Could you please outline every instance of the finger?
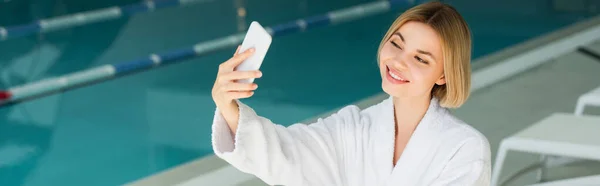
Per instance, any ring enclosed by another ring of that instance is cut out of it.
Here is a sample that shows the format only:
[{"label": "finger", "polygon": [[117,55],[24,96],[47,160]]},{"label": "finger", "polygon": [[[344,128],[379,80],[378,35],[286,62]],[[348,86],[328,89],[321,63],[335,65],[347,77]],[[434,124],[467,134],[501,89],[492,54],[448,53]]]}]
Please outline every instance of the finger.
[{"label": "finger", "polygon": [[242,91],[238,92],[227,92],[227,96],[231,99],[239,99],[251,97],[254,93],[253,91]]},{"label": "finger", "polygon": [[224,86],[224,90],[222,90],[226,92],[237,91],[252,91],[256,89],[257,89],[258,85],[253,83],[229,83]]},{"label": "finger", "polygon": [[262,76],[262,72],[258,70],[254,71],[233,71],[222,74],[220,79],[221,81],[221,83],[225,83],[231,81],[243,79],[255,78],[259,78]]},{"label": "finger", "polygon": [[224,66],[226,70],[233,70],[234,68],[235,67],[242,63],[244,60],[251,56],[254,52],[254,48],[251,48],[247,50],[240,54],[236,55],[227,61],[223,63]]},{"label": "finger", "polygon": [[241,45],[238,45],[236,51],[235,50],[234,56],[236,56],[238,54],[241,47]]}]

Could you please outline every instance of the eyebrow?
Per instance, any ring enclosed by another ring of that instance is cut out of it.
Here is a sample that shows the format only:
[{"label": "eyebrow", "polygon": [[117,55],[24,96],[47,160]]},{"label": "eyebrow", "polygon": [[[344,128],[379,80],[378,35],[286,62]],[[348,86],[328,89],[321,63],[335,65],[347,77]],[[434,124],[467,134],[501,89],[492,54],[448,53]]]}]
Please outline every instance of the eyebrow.
[{"label": "eyebrow", "polygon": [[399,36],[403,43],[404,41],[405,43],[405,40],[401,33],[400,32],[396,32],[393,34]]},{"label": "eyebrow", "polygon": [[[417,52],[422,54],[430,56],[431,58],[435,60],[435,57],[429,52],[418,49],[417,48]],[[395,35],[399,36],[402,41],[402,42],[406,43],[404,38],[400,32],[398,32],[400,31],[396,32],[392,35]]]}]

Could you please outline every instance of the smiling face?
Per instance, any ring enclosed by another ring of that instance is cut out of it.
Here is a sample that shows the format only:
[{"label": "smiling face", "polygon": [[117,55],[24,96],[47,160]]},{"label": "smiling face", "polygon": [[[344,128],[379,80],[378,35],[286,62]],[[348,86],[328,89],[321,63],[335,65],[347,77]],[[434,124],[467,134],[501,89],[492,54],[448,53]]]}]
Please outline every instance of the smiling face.
[{"label": "smiling face", "polygon": [[379,65],[382,78],[382,87],[385,92],[394,97],[430,97],[434,85],[445,85],[444,68],[444,61],[442,51],[442,43],[438,34],[435,30],[425,23],[414,21],[409,21],[402,25],[382,46],[379,53]]}]

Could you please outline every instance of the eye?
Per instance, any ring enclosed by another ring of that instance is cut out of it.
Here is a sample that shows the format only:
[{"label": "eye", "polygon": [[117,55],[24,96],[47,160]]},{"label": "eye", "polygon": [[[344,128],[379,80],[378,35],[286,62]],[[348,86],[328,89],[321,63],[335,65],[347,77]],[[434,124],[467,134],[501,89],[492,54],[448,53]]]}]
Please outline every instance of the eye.
[{"label": "eye", "polygon": [[398,45],[400,44],[395,43],[397,42],[391,41],[392,45],[393,45],[397,48],[401,49],[402,51],[402,48]]},{"label": "eye", "polygon": [[429,64],[427,63],[429,62],[417,56],[415,56],[415,59],[420,62],[425,64]]}]

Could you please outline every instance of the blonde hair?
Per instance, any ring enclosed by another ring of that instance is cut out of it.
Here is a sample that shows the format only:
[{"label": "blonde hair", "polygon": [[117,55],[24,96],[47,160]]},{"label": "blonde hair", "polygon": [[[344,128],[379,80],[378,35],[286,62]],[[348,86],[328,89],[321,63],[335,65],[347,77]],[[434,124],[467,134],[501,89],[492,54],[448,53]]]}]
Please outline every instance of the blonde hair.
[{"label": "blonde hair", "polygon": [[380,44],[378,54],[384,45],[395,32],[404,24],[410,21],[415,21],[425,23],[434,29],[438,34],[442,43],[442,50],[444,62],[444,75],[446,83],[443,85],[434,85],[431,93],[434,97],[438,98],[442,107],[456,108],[461,106],[468,99],[470,92],[470,77],[471,69],[470,65],[471,59],[471,34],[466,22],[460,14],[451,6],[438,2],[428,2],[414,7],[406,11],[397,18],[390,27]]}]

